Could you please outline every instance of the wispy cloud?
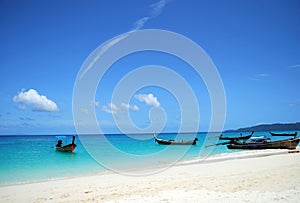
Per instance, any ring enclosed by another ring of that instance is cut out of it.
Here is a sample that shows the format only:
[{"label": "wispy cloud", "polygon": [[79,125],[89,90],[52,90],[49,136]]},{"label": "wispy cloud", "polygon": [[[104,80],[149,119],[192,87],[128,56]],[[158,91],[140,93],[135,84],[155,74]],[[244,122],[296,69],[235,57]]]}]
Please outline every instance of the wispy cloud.
[{"label": "wispy cloud", "polygon": [[34,125],[24,122],[22,123],[21,123],[17,126],[22,127],[30,127]]},{"label": "wispy cloud", "polygon": [[29,117],[19,117],[20,120],[25,121],[33,121],[35,120]]},{"label": "wispy cloud", "polygon": [[80,110],[82,113],[89,114],[89,109],[87,108],[81,108]]},{"label": "wispy cloud", "polygon": [[300,106],[300,99],[293,101],[288,103],[288,107],[292,108]]},{"label": "wispy cloud", "polygon": [[137,105],[133,105],[122,103],[121,102],[121,107],[125,108],[126,109],[130,110],[130,109],[134,111],[138,111],[139,109]]},{"label": "wispy cloud", "polygon": [[[125,33],[109,41],[102,45],[101,44],[101,49],[96,52],[91,58],[89,62],[87,62],[88,66],[85,67],[81,73],[78,79],[82,79],[85,75],[94,65],[100,58],[104,53],[124,39],[128,37],[130,35],[127,33]],[[140,29],[150,20],[160,15],[163,10],[163,8],[171,1],[169,0],[161,0],[157,2],[151,5],[150,4],[151,11],[149,15],[141,18],[134,23],[134,27],[130,30],[132,31]]]},{"label": "wispy cloud", "polygon": [[251,80],[254,80],[259,81],[257,80],[262,80],[262,79],[270,76],[270,74],[264,73],[258,73],[260,74],[256,74],[248,78]]},{"label": "wispy cloud", "polygon": [[292,107],[291,108],[295,107],[299,105],[300,104],[296,103],[290,102],[292,103],[288,103],[288,107]]},{"label": "wispy cloud", "polygon": [[25,105],[21,105],[21,104],[17,107],[18,109],[24,111],[22,110],[26,110],[26,106]]},{"label": "wispy cloud", "polygon": [[94,107],[100,107],[100,102],[98,101],[90,101],[88,106],[84,107],[81,108],[80,111],[85,114],[90,114],[90,112],[92,112]]},{"label": "wispy cloud", "polygon": [[124,112],[124,110],[130,110],[137,111],[139,110],[138,106],[134,105],[127,104],[125,103],[121,103],[121,105],[117,106],[116,104],[110,103],[109,104],[102,106],[101,109],[103,111],[110,114],[116,114],[122,112]]},{"label": "wispy cloud", "polygon": [[115,105],[116,104],[110,103],[109,104],[102,106],[102,108],[101,109],[107,113],[112,114],[118,113],[117,112],[119,108]]},{"label": "wispy cloud", "polygon": [[161,0],[151,5],[150,6],[151,10],[149,15],[141,18],[134,23],[134,26],[132,30],[136,30],[140,29],[150,20],[156,17],[162,13],[164,7],[171,1],[169,0]]},{"label": "wispy cloud", "polygon": [[257,77],[269,77],[270,75],[271,74],[263,73],[261,73],[259,74],[254,75]]},{"label": "wispy cloud", "polygon": [[150,18],[151,17],[144,17],[142,18],[141,18],[135,22],[133,30],[137,30],[143,27],[145,24]]},{"label": "wispy cloud", "polygon": [[[89,60],[91,60],[88,65],[81,73],[79,77],[79,79],[82,79],[84,76],[94,65],[100,58],[100,57],[112,47],[117,44],[121,41],[129,36],[128,32],[124,34],[119,36],[111,40],[110,40],[105,44],[101,45],[101,49],[97,51],[95,55]],[[150,14],[139,19],[134,23],[134,27],[130,30],[132,31],[140,29],[150,20],[160,15],[163,10],[163,8],[171,1],[169,0],[161,0],[151,5],[150,6],[151,10]]]},{"label": "wispy cloud", "polygon": [[123,34],[111,40],[110,40],[102,45],[101,46],[100,50],[96,52],[96,54],[91,60],[91,61],[88,66],[84,69],[80,75],[79,79],[83,79],[81,78],[90,70],[103,54],[109,50],[112,47],[128,36],[128,34]]},{"label": "wispy cloud", "polygon": [[300,68],[300,64],[298,64],[289,66],[287,67],[291,68]]}]

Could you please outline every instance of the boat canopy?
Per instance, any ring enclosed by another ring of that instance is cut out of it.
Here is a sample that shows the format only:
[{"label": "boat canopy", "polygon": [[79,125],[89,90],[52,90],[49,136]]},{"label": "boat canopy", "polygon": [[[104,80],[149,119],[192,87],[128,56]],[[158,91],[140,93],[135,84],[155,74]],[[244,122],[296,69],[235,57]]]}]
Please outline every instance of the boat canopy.
[{"label": "boat canopy", "polygon": [[271,139],[265,136],[256,136],[258,137],[253,137],[248,140],[258,142],[267,140]]}]

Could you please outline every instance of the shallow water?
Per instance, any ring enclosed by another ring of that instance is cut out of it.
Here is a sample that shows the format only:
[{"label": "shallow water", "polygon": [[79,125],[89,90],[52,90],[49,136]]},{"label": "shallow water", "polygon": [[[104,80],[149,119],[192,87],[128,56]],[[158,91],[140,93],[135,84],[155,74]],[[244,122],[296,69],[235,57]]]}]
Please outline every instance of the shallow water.
[{"label": "shallow water", "polygon": [[[169,133],[156,135],[163,139],[192,140],[196,135],[199,139],[196,146],[165,146],[155,143],[152,135],[125,135],[121,134],[109,135],[89,135],[77,137],[75,141],[77,147],[73,153],[65,153],[57,152],[53,147],[56,143],[56,137],[51,135],[36,135],[32,136],[28,135],[16,136],[0,136],[0,185],[40,181],[54,179],[91,174],[108,171],[126,171],[151,168],[161,165],[171,165],[180,161],[184,161],[204,158],[210,156],[239,152],[239,150],[228,150],[225,144],[215,147],[204,147],[211,144],[216,144],[218,140],[217,136],[221,133],[184,133],[180,134]],[[225,133],[226,136],[236,136],[240,133]],[[259,132],[254,135],[268,135],[268,132]],[[280,139],[280,137],[274,137],[271,139]],[[69,141],[71,143],[71,135]]]}]

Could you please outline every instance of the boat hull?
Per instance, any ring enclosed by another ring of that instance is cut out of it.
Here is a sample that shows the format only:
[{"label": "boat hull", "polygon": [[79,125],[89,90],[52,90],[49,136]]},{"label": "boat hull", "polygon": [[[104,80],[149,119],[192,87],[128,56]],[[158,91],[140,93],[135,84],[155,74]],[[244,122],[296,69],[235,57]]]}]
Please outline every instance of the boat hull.
[{"label": "boat hull", "polygon": [[234,137],[223,137],[222,133],[221,136],[218,138],[221,140],[227,140],[234,141],[247,140],[251,138],[254,132],[253,130],[252,133],[248,135],[244,136]]},{"label": "boat hull", "polygon": [[61,147],[56,147],[56,150],[60,152],[73,152],[75,149],[77,145],[75,144],[67,144],[69,145],[65,145]]},{"label": "boat hull", "polygon": [[230,149],[247,149],[251,150],[251,149],[255,150],[260,149],[295,149],[299,143],[300,139],[300,138],[296,139],[290,139],[274,141],[265,142],[253,143],[236,143],[227,145],[227,148]]},{"label": "boat hull", "polygon": [[181,141],[169,140],[165,140],[157,138],[154,134],[154,138],[157,143],[163,145],[196,145],[196,143],[198,140],[198,138],[193,139],[195,140],[187,141]]},{"label": "boat hull", "polygon": [[268,132],[273,136],[292,136],[296,137],[298,133],[299,132],[291,133],[280,133],[282,134],[278,133]]},{"label": "boat hull", "polygon": [[158,144],[165,145],[196,145],[196,140],[192,141],[185,142],[169,141],[164,140],[156,139],[156,141]]}]

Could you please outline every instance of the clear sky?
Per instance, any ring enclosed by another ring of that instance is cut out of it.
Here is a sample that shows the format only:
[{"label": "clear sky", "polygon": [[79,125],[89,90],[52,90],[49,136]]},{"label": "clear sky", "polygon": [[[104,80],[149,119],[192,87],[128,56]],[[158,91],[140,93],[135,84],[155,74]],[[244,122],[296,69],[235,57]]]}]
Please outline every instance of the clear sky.
[{"label": "clear sky", "polygon": [[[93,1],[75,0],[16,1],[0,0],[0,134],[67,134],[75,132],[72,111],[72,98],[74,83],[81,66],[91,52],[103,43],[119,35],[132,30],[147,29],[164,29],[181,34],[192,40],[202,47],[214,63],[222,79],[226,94],[226,112],[225,130],[265,123],[284,123],[300,121],[300,0],[173,0],[169,1],[161,0],[105,0]],[[190,71],[182,61],[161,53],[147,52],[134,54],[118,61],[99,85],[94,103],[99,123],[105,133],[116,133],[117,129],[114,124],[113,115],[121,119],[123,114],[128,111],[135,125],[145,129],[149,124],[149,111],[154,107],[160,107],[164,109],[167,118],[164,131],[177,131],[181,116],[178,102],[172,93],[156,86],[144,87],[135,93],[129,103],[112,103],[111,96],[114,87],[121,78],[135,67],[154,64],[169,67],[188,80],[199,102],[200,116],[200,131],[206,131],[211,120],[209,94],[203,82]]]}]

